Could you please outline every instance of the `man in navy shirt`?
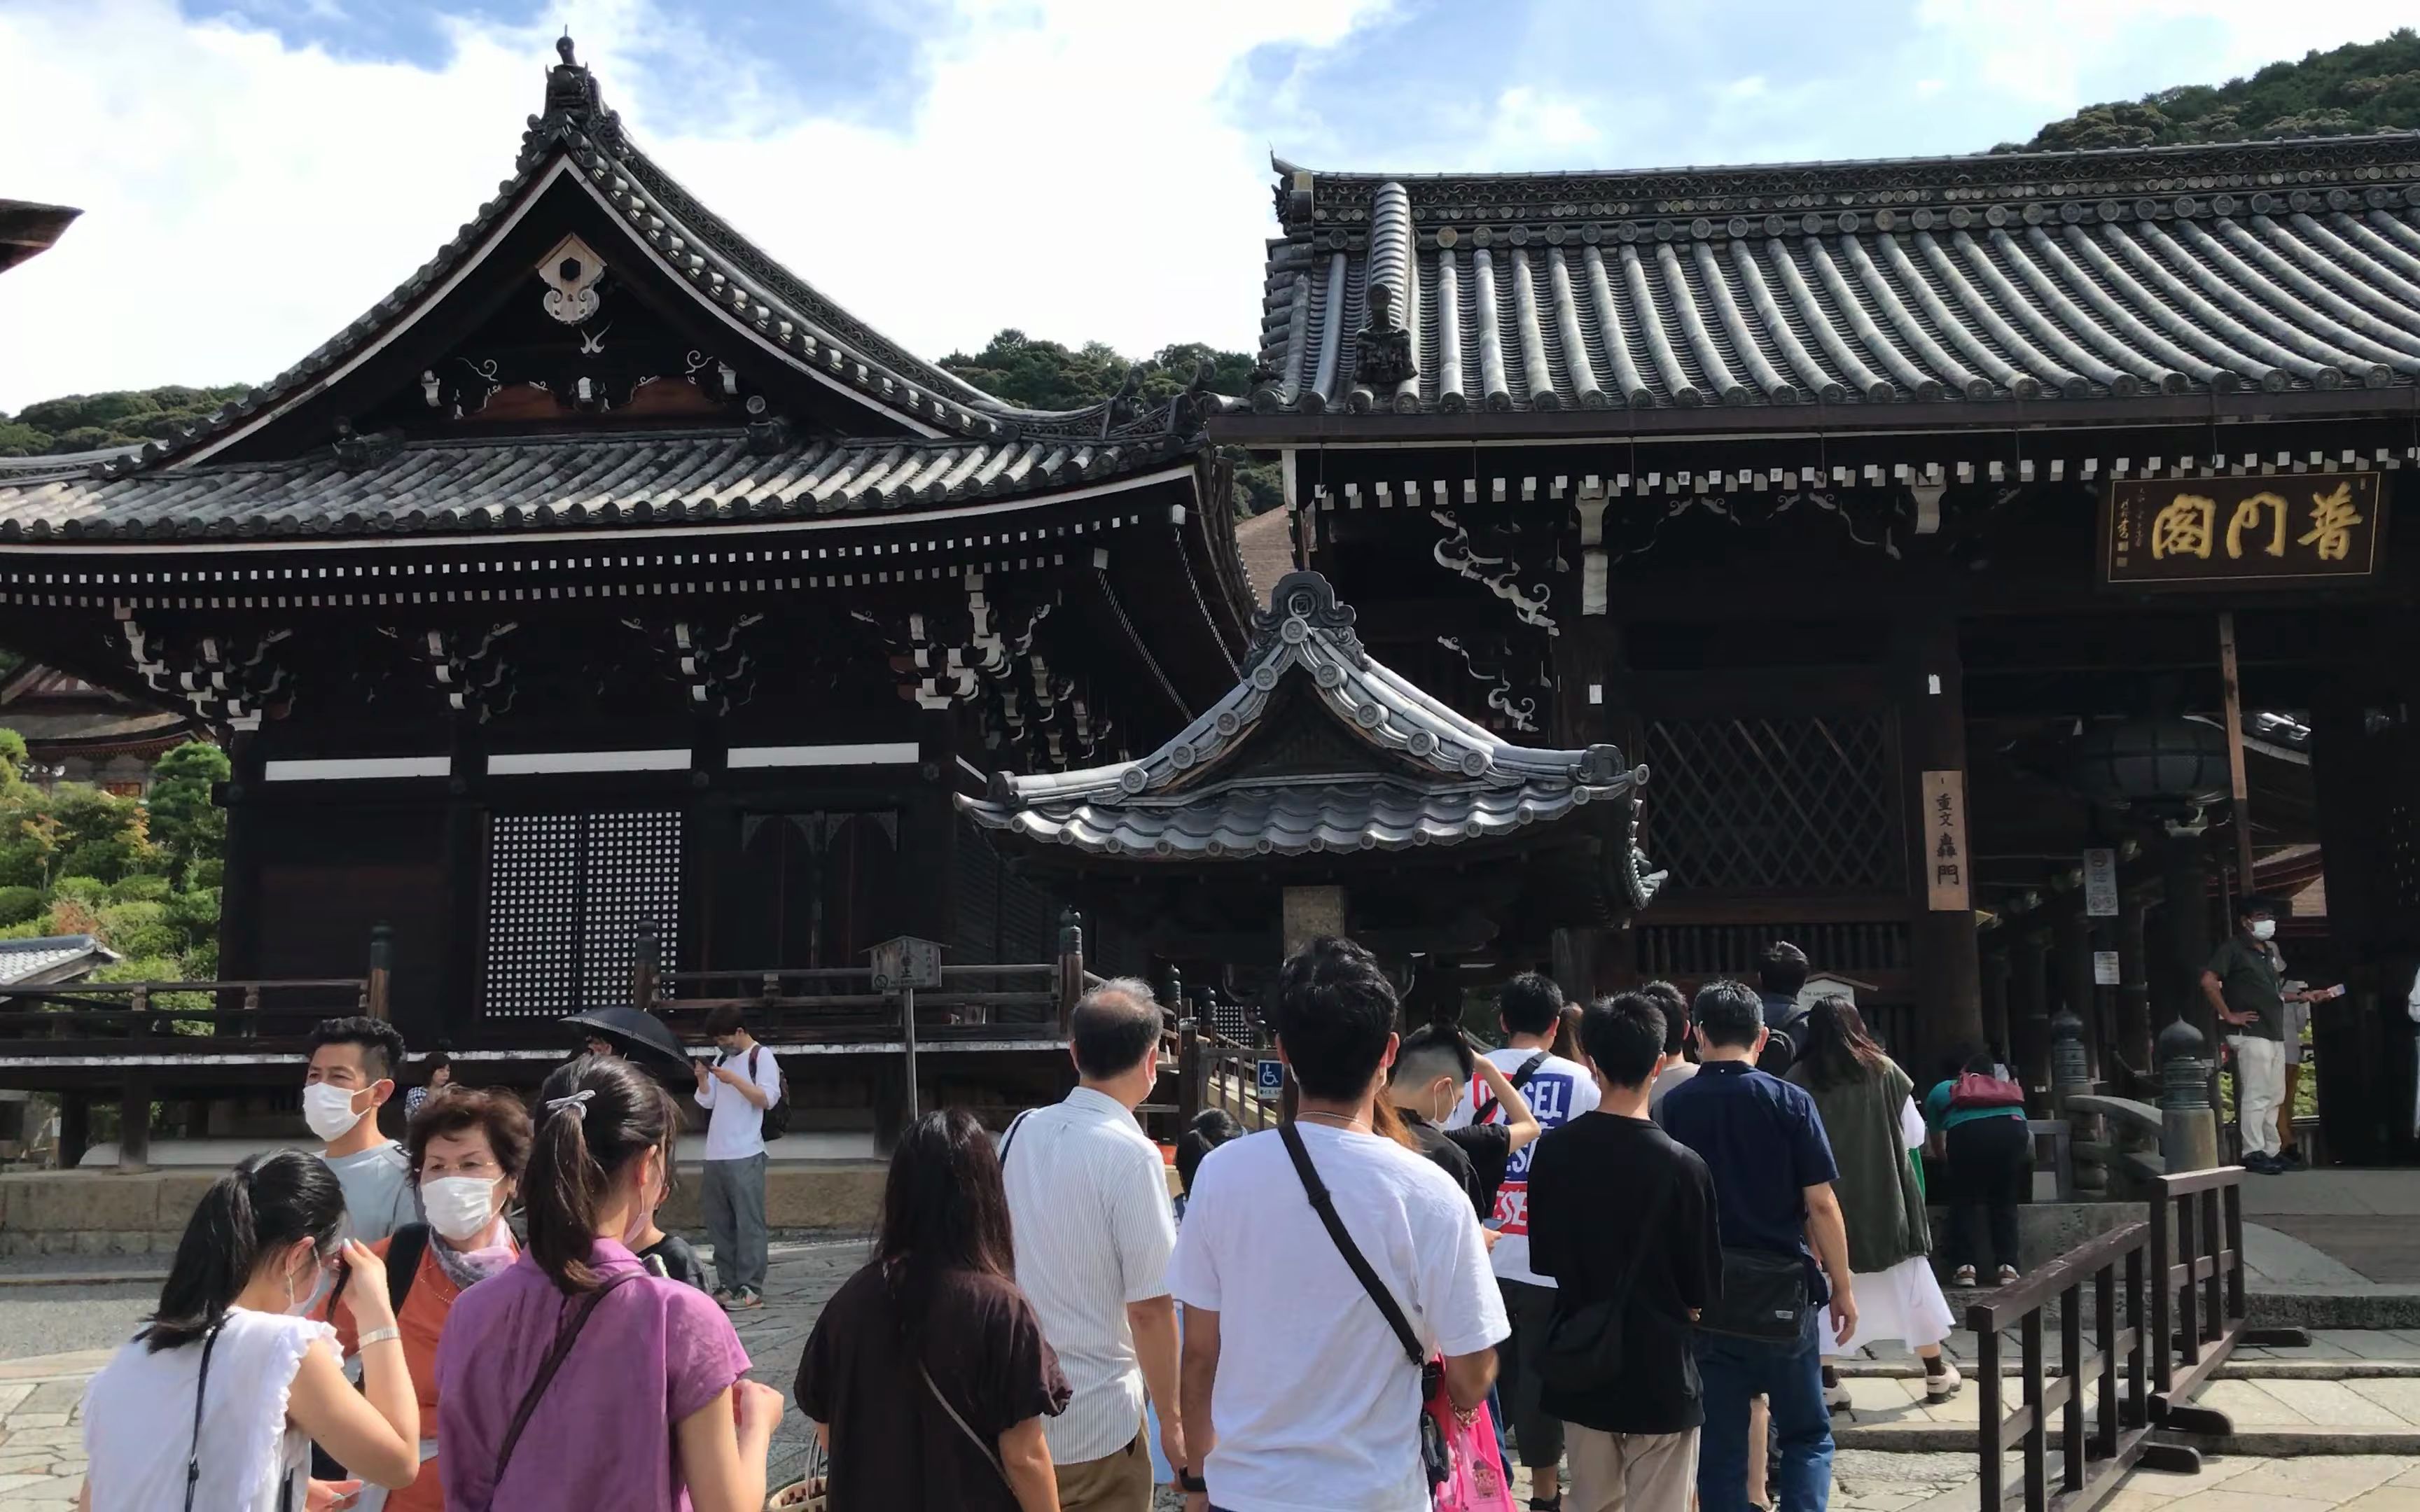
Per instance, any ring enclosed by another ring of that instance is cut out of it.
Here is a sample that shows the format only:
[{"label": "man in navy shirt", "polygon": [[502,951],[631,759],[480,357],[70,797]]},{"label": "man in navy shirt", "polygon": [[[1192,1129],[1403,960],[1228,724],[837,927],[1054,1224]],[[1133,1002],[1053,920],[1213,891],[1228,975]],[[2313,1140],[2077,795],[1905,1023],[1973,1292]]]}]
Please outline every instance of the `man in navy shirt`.
[{"label": "man in navy shirt", "polygon": [[1717,980],[1699,989],[1693,1011],[1702,1059],[1697,1075],[1668,1092],[1657,1116],[1670,1137],[1699,1154],[1713,1176],[1721,1240],[1726,1252],[1759,1251],[1798,1257],[1805,1264],[1809,1304],[1802,1335],[1792,1343],[1771,1343],[1703,1333],[1697,1343],[1705,1412],[1698,1480],[1701,1512],[1745,1512],[1750,1401],[1766,1396],[1783,1458],[1777,1493],[1781,1512],[1823,1512],[1828,1504],[1834,1447],[1821,1378],[1822,1304],[1827,1300],[1834,1338],[1843,1342],[1854,1333],[1855,1313],[1842,1214],[1831,1185],[1838,1173],[1818,1113],[1807,1093],[1755,1068],[1767,1037],[1759,995],[1742,983]]}]

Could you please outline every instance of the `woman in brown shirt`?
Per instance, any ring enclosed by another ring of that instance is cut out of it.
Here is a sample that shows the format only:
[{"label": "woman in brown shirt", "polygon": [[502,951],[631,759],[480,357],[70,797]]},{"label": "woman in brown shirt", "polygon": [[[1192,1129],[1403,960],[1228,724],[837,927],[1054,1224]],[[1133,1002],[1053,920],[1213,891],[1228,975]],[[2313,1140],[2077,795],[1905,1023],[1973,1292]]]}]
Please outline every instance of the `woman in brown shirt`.
[{"label": "woman in brown shirt", "polygon": [[876,1256],[827,1304],[807,1343],[795,1383],[797,1400],[830,1450],[830,1507],[839,1512],[1059,1512],[1056,1483],[1040,1419],[1064,1411],[1071,1390],[1030,1305],[1014,1282],[1010,1219],[992,1138],[972,1115],[953,1109],[925,1114],[904,1135],[889,1171]]}]

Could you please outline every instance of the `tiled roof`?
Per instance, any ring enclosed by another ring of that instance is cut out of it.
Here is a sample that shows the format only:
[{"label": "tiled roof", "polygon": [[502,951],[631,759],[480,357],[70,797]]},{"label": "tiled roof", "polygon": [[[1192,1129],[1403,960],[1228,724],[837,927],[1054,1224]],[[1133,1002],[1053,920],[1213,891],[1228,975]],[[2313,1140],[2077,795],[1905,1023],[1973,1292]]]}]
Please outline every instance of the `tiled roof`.
[{"label": "tiled roof", "polygon": [[[985,798],[956,798],[975,824],[1033,841],[1110,857],[1205,859],[1404,849],[1506,838],[1528,826],[1565,820],[1593,806],[1618,815],[1614,863],[1628,907],[1645,904],[1662,880],[1635,847],[1637,791],[1647,776],[1607,744],[1576,750],[1540,749],[1505,743],[1369,656],[1325,577],[1295,571],[1276,584],[1237,687],[1160,749],[1140,760],[1064,773],[993,777]],[[1263,717],[1290,678],[1309,696],[1290,706],[1317,712],[1367,755],[1357,772],[1301,761],[1263,763],[1251,754],[1303,732],[1263,727]]]},{"label": "tiled roof", "polygon": [[[707,300],[804,366],[875,403],[949,435],[978,439],[1026,436],[1097,437],[1117,429],[1139,408],[1127,394],[1068,412],[1038,410],[1007,404],[905,349],[825,297],[717,217],[627,138],[617,115],[603,106],[594,77],[575,62],[567,37],[558,47],[564,61],[549,70],[545,113],[530,117],[514,172],[442,248],[396,288],[292,367],[216,412],[178,440],[148,443],[132,456],[106,464],[115,472],[170,461],[305,393],[377,340],[396,319],[445,287],[559,162],[566,162],[628,226]],[[1230,401],[1190,393],[1173,404],[1191,404],[1194,416]],[[1169,402],[1153,417],[1165,423]]]},{"label": "tiled roof", "polygon": [[776,518],[931,506],[1075,486],[1176,460],[1186,448],[1174,440],[1097,442],[1060,440],[802,441],[760,451],[745,429],[412,442],[366,466],[349,466],[330,448],[295,461],[201,466],[0,486],[0,540],[351,536],[481,530],[508,532]]},{"label": "tiled roof", "polygon": [[1258,410],[1445,411],[2054,400],[2251,389],[2269,393],[2411,386],[2420,369],[2420,134],[2180,148],[1622,174],[1420,178],[1317,174],[1281,164],[1278,201],[1287,236],[1270,243]]},{"label": "tiled roof", "polygon": [[39,984],[68,980],[83,974],[76,966],[98,967],[119,958],[89,934],[0,941],[0,985]]}]

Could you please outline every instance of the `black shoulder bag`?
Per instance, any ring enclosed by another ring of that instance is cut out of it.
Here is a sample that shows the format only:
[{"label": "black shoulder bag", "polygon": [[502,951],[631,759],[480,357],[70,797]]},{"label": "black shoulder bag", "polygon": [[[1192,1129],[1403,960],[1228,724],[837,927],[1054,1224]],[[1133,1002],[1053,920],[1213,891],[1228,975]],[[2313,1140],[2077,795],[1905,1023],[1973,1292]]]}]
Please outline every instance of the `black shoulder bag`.
[{"label": "black shoulder bag", "polygon": [[1565,1277],[1537,1363],[1540,1381],[1559,1390],[1577,1392],[1598,1389],[1619,1377],[1625,1365],[1625,1312],[1641,1267],[1659,1232],[1658,1223],[1680,1179],[1676,1175],[1649,1205],[1645,1221],[1635,1229],[1638,1242],[1614,1289],[1601,1300],[1567,1307],[1571,1288]]},{"label": "black shoulder bag", "polygon": [[490,1493],[500,1487],[512,1455],[537,1404],[566,1358],[588,1319],[606,1297],[624,1284],[638,1279],[644,1272],[624,1272],[606,1279],[559,1329],[556,1339],[533,1382],[520,1401],[498,1453]]},{"label": "black shoulder bag", "polygon": [[[1516,1091],[1525,1090],[1527,1086],[1552,1053],[1542,1049],[1524,1061],[1506,1081]],[[1474,1126],[1487,1123],[1501,1106],[1498,1101],[1491,1095],[1476,1104],[1471,1122]]]},{"label": "black shoulder bag", "polygon": [[1420,1372],[1422,1409],[1418,1415],[1419,1445],[1426,1482],[1432,1489],[1445,1482],[1451,1473],[1450,1456],[1440,1427],[1425,1406],[1443,1392],[1441,1363],[1431,1361],[1394,1297],[1352,1240],[1337,1213],[1330,1195],[1318,1176],[1295,1124],[1286,1123],[1279,1127],[1282,1140],[1310,1201],[1342,1257],[1389,1326],[1411,1365]]},{"label": "black shoulder bag", "polygon": [[[193,1440],[186,1467],[183,1512],[194,1512],[199,1472],[199,1456],[208,1371],[216,1339],[228,1319],[225,1313],[205,1333],[197,1378],[193,1429]],[[293,1512],[293,1479],[291,1470],[283,1462],[281,1443],[279,1512]]]}]

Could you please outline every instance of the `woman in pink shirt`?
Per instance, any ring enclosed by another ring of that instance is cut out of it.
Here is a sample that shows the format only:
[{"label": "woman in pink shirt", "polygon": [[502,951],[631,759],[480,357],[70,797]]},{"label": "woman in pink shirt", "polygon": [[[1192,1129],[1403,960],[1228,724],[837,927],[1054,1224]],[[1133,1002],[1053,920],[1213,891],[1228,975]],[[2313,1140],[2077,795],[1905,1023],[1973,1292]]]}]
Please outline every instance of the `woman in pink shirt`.
[{"label": "woman in pink shirt", "polygon": [[678,1122],[669,1095],[626,1059],[586,1057],[554,1072],[543,1088],[524,1192],[530,1242],[519,1261],[458,1300],[438,1352],[441,1463],[447,1506],[457,1512],[755,1512],[765,1504],[767,1451],[783,1408],[779,1393],[745,1379],[750,1362],[727,1316],[700,1290],[649,1274],[627,1243],[649,1224],[649,1197],[662,1180]]}]

